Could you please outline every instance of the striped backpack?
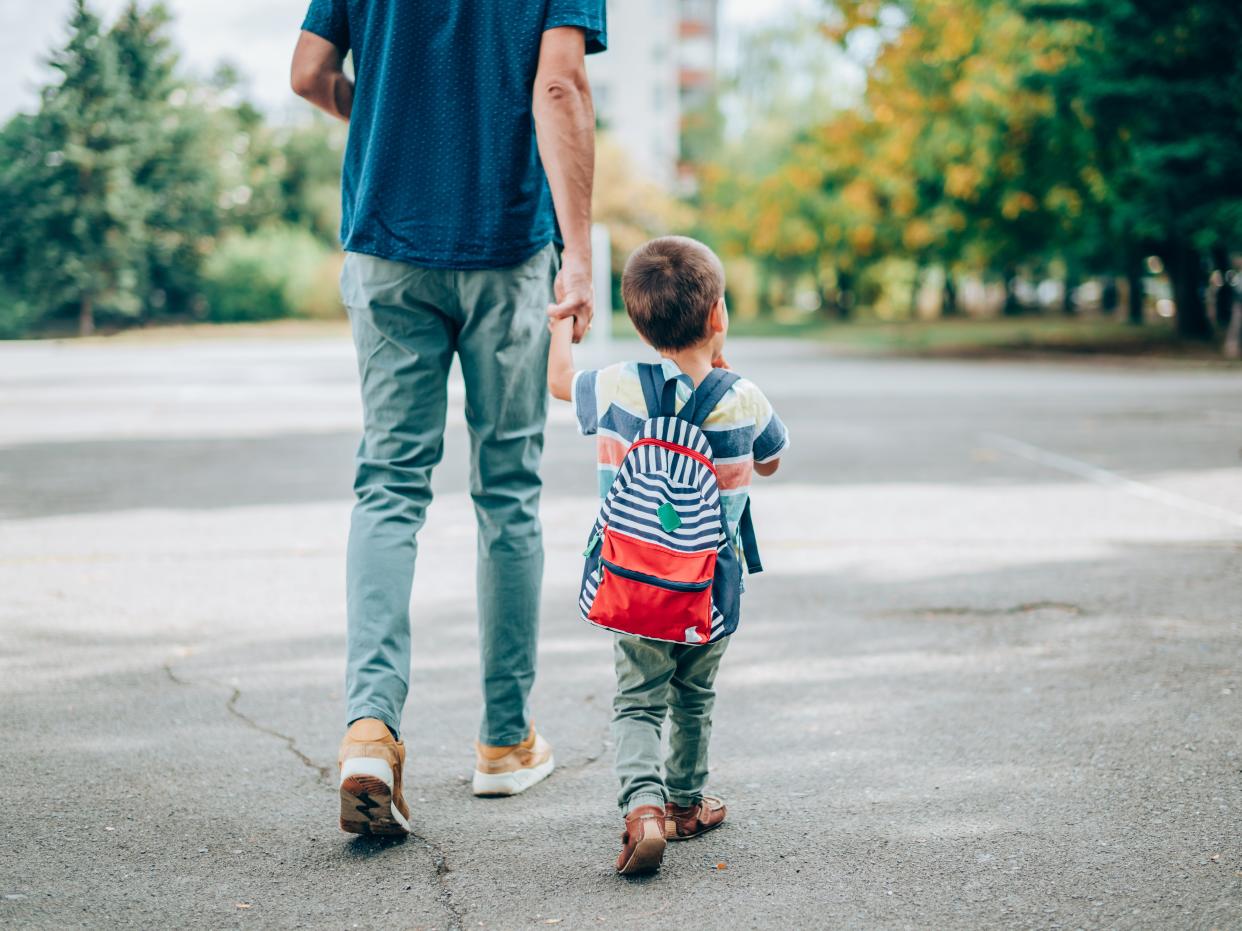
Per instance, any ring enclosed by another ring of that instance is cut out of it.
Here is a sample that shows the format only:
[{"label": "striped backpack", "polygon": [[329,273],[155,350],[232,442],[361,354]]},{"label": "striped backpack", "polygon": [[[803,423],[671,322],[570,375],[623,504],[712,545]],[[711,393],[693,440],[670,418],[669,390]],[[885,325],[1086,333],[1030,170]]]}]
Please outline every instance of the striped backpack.
[{"label": "striped backpack", "polygon": [[[636,435],[603,502],[589,538],[579,602],[582,618],[602,628],[654,640],[703,645],[734,633],[739,623],[742,570],[737,544],[729,530],[711,448],[701,426],[739,376],[727,370],[713,369],[678,413],[675,408],[679,376],[665,381],[661,365],[638,365],[649,417]],[[762,572],[748,502],[739,525],[741,545],[749,573]]]}]

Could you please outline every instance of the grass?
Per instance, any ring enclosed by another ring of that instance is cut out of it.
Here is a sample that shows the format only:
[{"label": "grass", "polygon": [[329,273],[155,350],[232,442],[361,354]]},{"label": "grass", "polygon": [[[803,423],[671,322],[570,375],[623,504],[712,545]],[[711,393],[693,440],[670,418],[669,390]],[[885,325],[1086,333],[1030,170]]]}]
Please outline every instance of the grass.
[{"label": "grass", "polygon": [[[1034,354],[1101,355],[1218,361],[1221,349],[1213,343],[1189,343],[1178,338],[1171,323],[1162,321],[1138,327],[1108,319],[1033,316],[1010,318],[885,322],[865,319],[847,323],[812,316],[788,322],[773,318],[731,320],[730,336],[750,338],[776,338],[814,341],[845,353],[961,357],[996,357]],[[332,320],[285,319],[260,323],[159,325],[97,336],[92,339],[126,342],[182,342],[221,339],[347,338],[348,322],[343,318]],[[613,334],[619,338],[634,338],[634,330],[625,314],[613,314]]]},{"label": "grass", "polygon": [[814,318],[791,323],[768,320],[736,320],[730,330],[736,336],[775,337],[815,340],[851,352],[957,356],[996,355],[1030,352],[1127,355],[1155,355],[1219,357],[1219,349],[1210,345],[1187,344],[1178,339],[1171,324],[1162,322],[1138,327],[1113,320],[1034,317],[888,322],[875,321],[839,322]]}]

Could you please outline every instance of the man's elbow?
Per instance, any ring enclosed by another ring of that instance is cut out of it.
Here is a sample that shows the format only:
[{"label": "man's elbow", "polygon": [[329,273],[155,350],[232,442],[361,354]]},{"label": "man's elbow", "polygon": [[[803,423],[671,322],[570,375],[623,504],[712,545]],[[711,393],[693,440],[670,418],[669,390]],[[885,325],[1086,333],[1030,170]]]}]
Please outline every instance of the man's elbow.
[{"label": "man's elbow", "polygon": [[320,74],[317,69],[301,65],[295,61],[291,70],[290,85],[293,93],[302,98],[308,99],[313,97],[320,82]]},{"label": "man's elbow", "polygon": [[572,105],[590,98],[589,82],[585,67],[581,67],[538,76],[536,84],[536,95],[538,99],[552,106],[563,106]]}]

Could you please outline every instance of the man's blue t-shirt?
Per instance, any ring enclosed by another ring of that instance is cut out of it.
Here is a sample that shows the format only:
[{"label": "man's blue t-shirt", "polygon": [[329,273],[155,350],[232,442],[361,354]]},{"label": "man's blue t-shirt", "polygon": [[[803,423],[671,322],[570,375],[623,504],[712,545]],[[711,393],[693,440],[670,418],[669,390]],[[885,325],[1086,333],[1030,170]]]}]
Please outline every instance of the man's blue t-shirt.
[{"label": "man's blue t-shirt", "polygon": [[462,269],[505,267],[523,262],[555,237],[556,225],[551,195],[538,154],[531,103],[542,33],[551,27],[572,26],[584,29],[588,54],[606,48],[605,0],[312,0],[302,28],[353,54],[356,85],[342,180],[344,249],[416,265]]}]

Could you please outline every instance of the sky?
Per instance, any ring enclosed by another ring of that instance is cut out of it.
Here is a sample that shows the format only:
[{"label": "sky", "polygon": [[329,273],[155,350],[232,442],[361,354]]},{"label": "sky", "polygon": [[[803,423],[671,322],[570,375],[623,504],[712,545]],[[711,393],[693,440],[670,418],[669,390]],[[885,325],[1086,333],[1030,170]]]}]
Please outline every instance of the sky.
[{"label": "sky", "polygon": [[[288,62],[308,0],[165,0],[175,15],[174,34],[188,70],[205,75],[224,59],[236,65],[247,80],[252,98],[274,115],[300,110],[288,91]],[[63,39],[71,0],[0,0],[0,119],[37,106],[36,88],[48,80],[49,71],[43,63],[49,48]],[[722,0],[724,56],[726,60],[740,33],[790,9],[814,5],[818,0]],[[124,5],[126,0],[89,0],[94,8],[110,20]]]}]

